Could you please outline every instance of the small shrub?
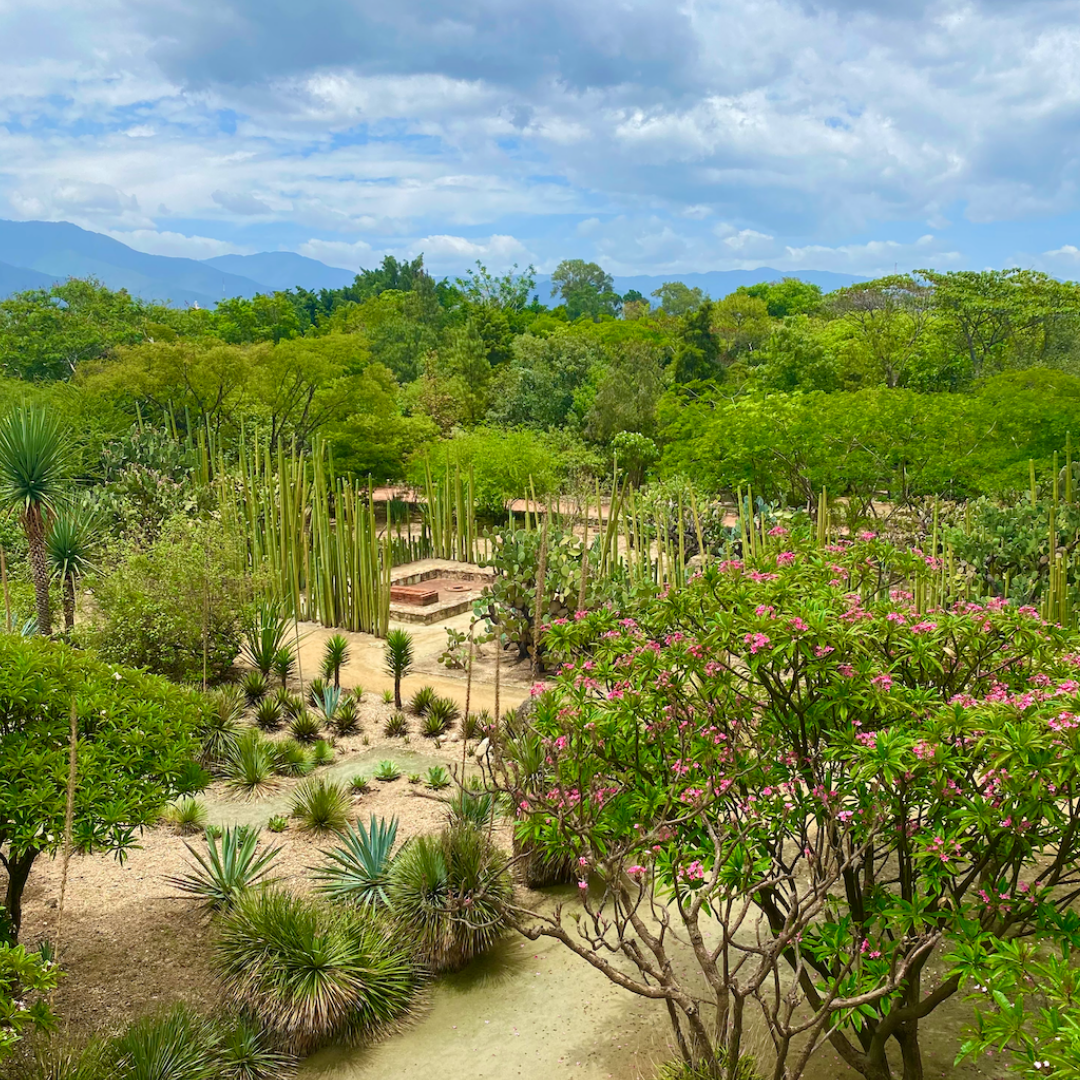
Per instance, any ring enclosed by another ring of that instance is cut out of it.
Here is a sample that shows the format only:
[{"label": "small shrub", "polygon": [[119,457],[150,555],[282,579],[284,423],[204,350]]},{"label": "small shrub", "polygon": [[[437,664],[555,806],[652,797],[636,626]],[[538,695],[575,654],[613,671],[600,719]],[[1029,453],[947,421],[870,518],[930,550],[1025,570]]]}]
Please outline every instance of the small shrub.
[{"label": "small shrub", "polygon": [[362,703],[364,692],[365,692],[363,686],[358,685],[353,687],[349,694],[355,700],[358,705]]},{"label": "small shrub", "polygon": [[411,785],[417,785],[421,783],[423,778],[420,773],[412,773],[407,776],[407,782]]},{"label": "small shrub", "polygon": [[451,825],[471,825],[478,828],[487,828],[494,820],[498,806],[496,796],[489,792],[461,789],[449,799],[449,820]]},{"label": "small shrub", "polygon": [[322,691],[315,703],[316,707],[323,717],[325,724],[333,726],[337,712],[341,705],[342,697],[340,689],[327,685]]},{"label": "small shrub", "polygon": [[214,1080],[282,1080],[293,1075],[292,1060],[272,1046],[270,1038],[257,1022],[245,1015],[230,1024],[226,1025],[220,1035],[216,1055],[217,1072]]},{"label": "small shrub", "polygon": [[352,808],[350,798],[342,786],[322,778],[306,780],[295,793],[291,808],[291,816],[298,819],[300,831],[319,833],[342,831],[347,825]]},{"label": "small shrub", "polygon": [[266,793],[275,786],[275,757],[273,745],[255,729],[249,727],[239,739],[234,752],[226,764],[225,771],[228,786],[252,798]]},{"label": "small shrub", "polygon": [[[711,1080],[715,1076],[721,1074],[711,1069],[705,1061],[696,1067],[678,1059],[662,1063],[656,1075],[656,1080]],[[762,1080],[762,1075],[758,1069],[755,1060],[749,1055],[742,1055],[737,1062],[733,1080]]]},{"label": "small shrub", "polygon": [[213,777],[209,771],[197,761],[189,760],[182,764],[179,770],[175,786],[177,791],[187,794],[204,791],[213,782]]},{"label": "small shrub", "polygon": [[322,701],[323,693],[327,687],[327,681],[316,676],[309,684],[308,691],[309,701],[312,707],[319,707]]},{"label": "small shrub", "polygon": [[258,704],[269,691],[269,681],[267,676],[258,670],[249,670],[243,677],[241,684],[248,706],[253,706]]},{"label": "small shrub", "polygon": [[420,716],[425,715],[432,703],[438,696],[434,688],[430,686],[423,686],[415,693],[410,701],[410,708],[415,715]]},{"label": "small shrub", "polygon": [[394,781],[400,778],[401,772],[396,763],[390,760],[383,760],[378,765],[374,775],[376,780],[383,782],[389,782]]},{"label": "small shrub", "polygon": [[360,729],[359,712],[356,700],[352,695],[346,695],[341,700],[330,722],[330,726],[337,736],[344,737],[355,733]]},{"label": "small shrub", "polygon": [[187,1005],[176,1005],[163,1014],[146,1016],[136,1021],[121,1035],[110,1041],[105,1053],[118,1067],[114,1075],[121,1080],[216,1080],[215,1055],[217,1038],[209,1022],[196,1014]]},{"label": "small shrub", "polygon": [[243,655],[267,680],[275,668],[275,663],[285,647],[285,638],[289,629],[289,624],[279,604],[273,601],[263,600],[256,603],[248,616],[244,629]]},{"label": "small shrub", "polygon": [[383,690],[381,697],[382,703],[387,705],[394,704],[395,700],[393,691],[389,690]]},{"label": "small shrub", "polygon": [[461,734],[463,739],[467,741],[481,739],[490,728],[492,723],[490,714],[485,710],[478,714],[469,714],[462,717],[461,722]]},{"label": "small shrub", "polygon": [[442,736],[459,717],[460,711],[456,703],[447,698],[436,698],[431,704],[423,719],[421,729],[424,736],[432,738]]},{"label": "small shrub", "polygon": [[324,740],[320,739],[313,744],[311,750],[312,761],[316,767],[326,766],[333,763],[335,756],[334,749],[329,743]]},{"label": "small shrub", "polygon": [[258,854],[258,834],[250,830],[226,829],[219,838],[208,829],[206,835],[207,847],[205,855],[184,843],[196,864],[190,873],[181,877],[168,877],[168,881],[183,892],[194,896],[206,910],[217,912],[229,909],[243,893],[254,887],[268,884],[267,874],[280,849],[272,847]]},{"label": "small shrub", "polygon": [[270,832],[277,834],[281,833],[287,830],[288,826],[288,818],[283,815],[274,815],[268,820],[267,827]]},{"label": "small shrub", "polygon": [[373,1032],[407,1012],[417,981],[408,951],[393,941],[384,922],[373,914],[345,905],[327,905],[309,897],[301,897],[270,889],[246,897],[220,921],[213,962],[230,1003],[250,1013],[259,1025],[294,1054],[307,1054],[326,1042],[353,1043],[370,1037]]},{"label": "small shrub", "polygon": [[350,782],[350,787],[354,794],[361,795],[369,792],[371,789],[370,779],[361,773],[352,778]]},{"label": "small shrub", "polygon": [[403,848],[391,866],[389,895],[395,918],[418,946],[433,971],[456,971],[493,944],[501,935],[507,924],[512,901],[512,889],[503,858],[480,830],[469,826],[449,826],[440,836],[418,836]]},{"label": "small shrub", "polygon": [[256,707],[254,716],[255,722],[259,728],[265,731],[276,730],[281,724],[283,716],[281,704],[276,698],[266,697],[260,701]]},{"label": "small shrub", "polygon": [[292,739],[289,739],[274,745],[274,767],[279,775],[289,777],[299,777],[308,775],[315,767],[310,751],[306,747]]},{"label": "small shrub", "polygon": [[241,721],[243,713],[243,700],[241,691],[235,687],[226,687],[211,694],[212,709],[208,710],[207,725],[204,731],[201,762],[211,768],[220,768],[235,752],[241,729]]},{"label": "small shrub", "polygon": [[406,718],[402,712],[394,712],[386,721],[383,728],[384,734],[388,737],[401,737],[408,734],[408,723]]},{"label": "small shrub", "polygon": [[204,831],[206,824],[207,812],[205,806],[200,800],[190,796],[184,796],[166,807],[162,816],[164,821],[174,827],[182,834],[187,834]]},{"label": "small shrub", "polygon": [[317,717],[306,710],[301,712],[293,718],[289,725],[290,736],[297,741],[304,743],[311,743],[318,739],[321,733],[321,725]]},{"label": "small shrub", "polygon": [[332,900],[355,904],[362,907],[386,907],[389,902],[387,893],[388,877],[398,825],[396,817],[387,821],[372,814],[368,828],[358,820],[352,829],[340,833],[341,846],[322,853],[328,861],[316,870],[317,889]]},{"label": "small shrub", "polygon": [[283,689],[278,691],[278,699],[281,704],[284,716],[292,719],[305,712],[305,708],[304,702],[301,696]]},{"label": "small shrub", "polygon": [[224,827],[216,824],[207,825],[205,832],[207,839],[221,839],[223,836],[225,831]]},{"label": "small shrub", "polygon": [[426,777],[427,786],[434,791],[443,790],[449,786],[451,782],[451,778],[447,770],[442,766],[433,766],[428,769]]}]

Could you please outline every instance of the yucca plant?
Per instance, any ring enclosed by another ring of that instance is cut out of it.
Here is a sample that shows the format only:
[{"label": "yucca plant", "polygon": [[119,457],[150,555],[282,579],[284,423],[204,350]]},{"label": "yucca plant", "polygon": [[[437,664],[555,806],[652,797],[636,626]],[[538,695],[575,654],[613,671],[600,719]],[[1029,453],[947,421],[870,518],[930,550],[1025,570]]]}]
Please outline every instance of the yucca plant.
[{"label": "yucca plant", "polygon": [[470,826],[456,825],[448,828],[439,836],[419,836],[410,841],[395,858],[390,871],[389,898],[396,922],[413,938],[432,971],[456,971],[493,944],[507,927],[512,900],[512,886],[505,868],[505,858],[490,844],[482,831]]},{"label": "yucca plant", "polygon": [[256,706],[254,716],[255,724],[264,731],[272,731],[280,727],[283,717],[282,707],[277,699],[273,697],[264,697]]},{"label": "yucca plant", "polygon": [[445,767],[441,766],[433,766],[428,769],[426,776],[426,783],[429,788],[436,791],[443,790],[449,786],[451,782],[451,778]]},{"label": "yucca plant", "polygon": [[248,894],[220,922],[212,959],[227,999],[250,1015],[283,1046],[294,1054],[306,1054],[326,1043],[356,1043],[407,1012],[418,981],[407,949],[393,942],[383,921],[372,913],[344,905],[328,905],[310,897],[301,897],[271,889]]},{"label": "yucca plant", "polygon": [[320,677],[313,678],[308,686],[309,704],[314,707],[320,707],[324,691],[327,687],[327,681]]},{"label": "yucca plant", "polygon": [[299,777],[308,775],[315,767],[310,751],[303,745],[292,739],[288,739],[274,744],[273,757],[275,770],[279,775],[289,777]]},{"label": "yucca plant", "polygon": [[459,790],[450,797],[448,818],[451,825],[471,825],[485,830],[494,820],[498,805],[495,795],[489,792],[465,789]]},{"label": "yucca plant", "polygon": [[94,517],[86,507],[63,510],[52,523],[46,539],[47,557],[51,574],[61,583],[65,632],[70,633],[74,627],[76,593],[75,586],[77,579],[86,575],[93,567],[92,560],[99,540],[99,528]]},{"label": "yucca plant", "polygon": [[12,411],[0,424],[0,509],[17,513],[27,538],[32,576],[35,590],[38,633],[48,636],[52,631],[52,618],[49,588],[49,568],[46,540],[50,524],[57,516],[67,495],[71,460],[70,443],[60,423],[59,413],[41,408],[21,408]]},{"label": "yucca plant", "polygon": [[234,756],[241,733],[241,723],[244,708],[242,692],[236,687],[224,687],[211,695],[212,708],[208,710],[200,760],[209,768],[220,768]]},{"label": "yucca plant", "polygon": [[356,733],[360,727],[359,712],[356,700],[352,695],[344,695],[334,713],[330,724],[335,734],[342,737]]},{"label": "yucca plant", "polygon": [[291,646],[286,645],[280,647],[275,654],[272,663],[272,671],[279,679],[283,688],[287,686],[288,681],[295,667],[295,655]]},{"label": "yucca plant", "polygon": [[386,705],[390,705],[394,704],[394,691],[390,689],[387,689],[382,692],[381,697],[382,703]]},{"label": "yucca plant", "polygon": [[289,815],[298,820],[300,831],[318,833],[339,832],[347,827],[352,807],[349,796],[341,785],[322,778],[314,778],[306,781],[296,790]]},{"label": "yucca plant", "polygon": [[252,798],[266,793],[275,787],[275,757],[273,745],[254,728],[248,728],[238,740],[233,752],[225,763],[224,772],[228,786]]},{"label": "yucca plant", "polygon": [[164,821],[174,827],[182,834],[188,834],[202,831],[205,827],[207,820],[207,813],[205,805],[201,800],[190,796],[185,796],[166,806],[162,816]]},{"label": "yucca plant", "polygon": [[349,660],[349,647],[348,640],[341,634],[334,634],[325,642],[322,666],[322,673],[325,678],[333,681],[334,688],[340,688],[340,677],[341,669]]},{"label": "yucca plant", "polygon": [[235,904],[242,894],[257,886],[264,886],[272,880],[266,877],[280,849],[275,847],[258,852],[258,835],[253,830],[225,829],[219,839],[207,830],[205,854],[184,843],[196,864],[188,875],[166,879],[183,892],[195,897],[205,909],[214,912],[225,911]]},{"label": "yucca plant", "polygon": [[391,782],[400,778],[401,772],[396,763],[390,760],[382,760],[378,765],[374,774],[376,780],[384,782]]},{"label": "yucca plant", "polygon": [[406,718],[402,712],[395,712],[385,721],[383,730],[386,737],[401,737],[408,734],[408,723]]},{"label": "yucca plant", "polygon": [[401,629],[394,629],[387,633],[385,647],[385,660],[387,672],[394,678],[393,702],[398,710],[402,709],[401,686],[402,680],[411,668],[414,660],[413,639],[409,633]]},{"label": "yucca plant", "polygon": [[418,716],[425,715],[433,701],[435,701],[438,696],[434,688],[428,685],[420,688],[413,696],[410,701],[410,708],[413,713]]},{"label": "yucca plant", "polygon": [[248,1017],[242,1016],[230,1024],[224,1025],[219,1037],[215,1059],[215,1080],[283,1080],[293,1074],[293,1060],[287,1055],[274,1048],[270,1038],[255,1021]]},{"label": "yucca plant", "polygon": [[285,644],[290,625],[278,603],[264,599],[256,604],[246,621],[242,649],[244,657],[267,678],[273,673],[280,674],[275,667]]},{"label": "yucca plant", "polygon": [[319,738],[322,726],[318,718],[308,711],[304,710],[294,717],[288,726],[292,738],[299,742],[310,743]]},{"label": "yucca plant", "polygon": [[220,1037],[211,1024],[184,1005],[176,1005],[163,1014],[147,1016],[134,1022],[125,1032],[110,1042],[107,1053],[113,1062],[115,1080],[218,1080],[217,1061]]},{"label": "yucca plant", "polygon": [[486,709],[477,714],[471,713],[462,717],[461,722],[461,734],[463,739],[468,740],[481,739],[492,727],[492,716]]},{"label": "yucca plant", "polygon": [[255,706],[263,700],[269,689],[269,677],[259,670],[255,669],[246,672],[241,680],[241,684],[248,706]]},{"label": "yucca plant", "polygon": [[389,902],[387,891],[388,877],[398,826],[397,818],[386,820],[372,815],[368,827],[358,820],[352,829],[340,833],[341,846],[322,852],[326,860],[321,867],[315,869],[316,889],[336,901],[351,903],[361,907],[386,907]]},{"label": "yucca plant", "polygon": [[447,698],[437,697],[430,705],[421,725],[422,735],[429,737],[437,737],[445,734],[460,715],[460,711],[457,705],[452,700]]},{"label": "yucca plant", "polygon": [[335,758],[335,753],[333,748],[327,741],[320,739],[315,742],[311,748],[311,757],[313,764],[317,767],[323,767],[332,764]]},{"label": "yucca plant", "polygon": [[35,1064],[27,1080],[115,1080],[115,1055],[104,1038],[95,1037],[85,1046],[69,1044],[54,1050],[50,1047],[48,1053],[43,1053],[39,1048]]}]

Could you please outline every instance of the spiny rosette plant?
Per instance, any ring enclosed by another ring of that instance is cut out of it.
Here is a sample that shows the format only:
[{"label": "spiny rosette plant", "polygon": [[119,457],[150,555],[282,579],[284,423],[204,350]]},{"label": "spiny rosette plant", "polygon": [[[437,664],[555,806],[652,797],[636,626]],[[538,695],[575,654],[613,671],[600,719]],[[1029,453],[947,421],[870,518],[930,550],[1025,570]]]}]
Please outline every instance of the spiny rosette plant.
[{"label": "spiny rosette plant", "polygon": [[[779,1062],[777,1077],[797,1078],[818,1041],[827,1038],[846,1063],[873,1080],[892,1077],[885,1050],[896,1040],[905,1078],[921,1077],[918,1021],[978,975],[994,943],[1054,932],[1057,916],[1080,892],[1080,656],[1069,651],[1066,631],[1043,623],[1032,608],[957,600],[933,607],[914,599],[942,593],[942,567],[920,551],[899,551],[872,536],[818,548],[796,541],[781,526],[754,560],[712,563],[686,587],[646,602],[631,616],[607,609],[550,626],[550,648],[568,658],[551,690],[539,693],[531,724],[545,751],[542,781],[522,784],[509,753],[501,755],[504,787],[518,794],[518,839],[553,855],[570,852],[577,859],[585,914],[572,934],[559,913],[525,927],[532,936],[554,936],[604,970],[612,942],[639,965],[637,992],[669,1001],[678,1044],[688,1062],[715,1062],[716,1076],[735,1075],[746,1004],[762,1012]],[[692,943],[696,974],[678,973],[666,927],[677,918]],[[707,1009],[690,987],[703,977],[711,988]],[[927,976],[930,961],[947,966],[940,981]]]}]

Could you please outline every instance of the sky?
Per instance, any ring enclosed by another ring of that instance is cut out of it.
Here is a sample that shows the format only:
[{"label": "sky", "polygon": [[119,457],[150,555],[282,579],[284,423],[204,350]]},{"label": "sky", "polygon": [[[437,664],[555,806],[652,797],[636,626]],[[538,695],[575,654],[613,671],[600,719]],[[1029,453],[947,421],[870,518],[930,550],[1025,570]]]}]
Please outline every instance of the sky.
[{"label": "sky", "polygon": [[870,275],[920,268],[1034,267],[1066,278],[1080,276],[1080,0],[524,0],[0,0],[0,218],[70,221],[155,254],[195,257],[289,249],[350,270],[420,253],[437,273],[459,272],[478,259],[500,273],[515,263],[548,272],[564,257],[593,259],[613,274],[660,274],[770,266],[781,270],[820,269]]}]

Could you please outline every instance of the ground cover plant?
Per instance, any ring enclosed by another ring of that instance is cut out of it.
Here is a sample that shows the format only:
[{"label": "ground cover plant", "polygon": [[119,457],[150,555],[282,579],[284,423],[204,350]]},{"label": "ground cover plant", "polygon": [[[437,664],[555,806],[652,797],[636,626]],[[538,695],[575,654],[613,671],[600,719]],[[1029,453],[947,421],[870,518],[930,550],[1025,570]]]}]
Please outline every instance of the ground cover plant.
[{"label": "ground cover plant", "polygon": [[[571,657],[552,693],[541,696],[531,728],[544,745],[542,782],[529,784],[509,757],[507,787],[528,793],[519,803],[519,833],[549,852],[574,852],[585,911],[581,935],[557,915],[525,925],[526,933],[553,936],[619,981],[606,950],[620,950],[638,969],[633,991],[665,1001],[686,1063],[730,1079],[738,1070],[748,1008],[765,1022],[780,1077],[799,1077],[816,1042],[826,1038],[849,1066],[873,1080],[893,1075],[885,1051],[897,1046],[905,1080],[922,1076],[919,1021],[986,971],[986,958],[1025,938],[1059,941],[1080,886],[1080,847],[1077,843],[1077,660],[1066,633],[1030,608],[953,599],[945,606],[915,600],[937,560],[870,538],[818,548],[777,529],[755,558],[712,563],[697,579],[626,616],[609,609],[550,629],[552,647]],[[662,913],[677,921],[693,946],[693,963],[710,988],[706,1008],[673,964]],[[704,924],[721,935],[717,947],[704,945]],[[932,960],[946,967],[941,982],[927,977]]]}]

